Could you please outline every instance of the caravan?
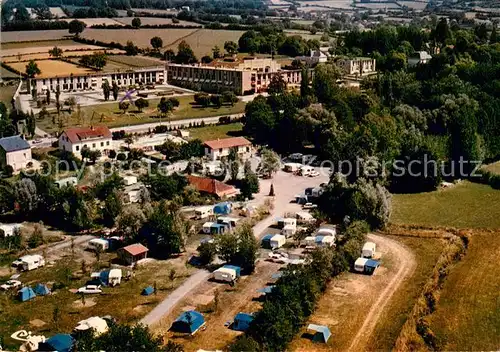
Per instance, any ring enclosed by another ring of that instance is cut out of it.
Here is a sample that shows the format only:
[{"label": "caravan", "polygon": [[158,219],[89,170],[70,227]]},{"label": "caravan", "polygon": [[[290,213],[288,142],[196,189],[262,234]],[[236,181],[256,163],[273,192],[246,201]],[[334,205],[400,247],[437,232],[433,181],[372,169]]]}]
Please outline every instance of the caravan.
[{"label": "caravan", "polygon": [[363,247],[362,250],[362,257],[365,258],[373,258],[375,254],[376,248],[376,244],[372,242],[366,242]]},{"label": "caravan", "polygon": [[88,246],[89,250],[94,251],[98,251],[103,252],[109,249],[109,241],[105,239],[100,238],[98,239],[91,239],[88,244]]},{"label": "caravan", "polygon": [[287,224],[289,225],[286,225],[282,228],[281,233],[283,235],[287,238],[293,236],[297,231],[297,229],[295,225]]},{"label": "caravan", "polygon": [[195,213],[196,219],[204,219],[213,215],[214,214],[213,210],[213,206],[203,206],[195,209]]},{"label": "caravan", "polygon": [[45,261],[43,257],[40,255],[37,254],[33,255],[28,255],[20,257],[20,258],[12,263],[12,266],[17,268],[23,271],[28,271],[36,269],[45,265]]},{"label": "caravan", "polygon": [[300,169],[300,174],[303,176],[309,176],[312,172],[316,172],[315,171],[314,167],[305,165],[307,166],[302,166]]}]

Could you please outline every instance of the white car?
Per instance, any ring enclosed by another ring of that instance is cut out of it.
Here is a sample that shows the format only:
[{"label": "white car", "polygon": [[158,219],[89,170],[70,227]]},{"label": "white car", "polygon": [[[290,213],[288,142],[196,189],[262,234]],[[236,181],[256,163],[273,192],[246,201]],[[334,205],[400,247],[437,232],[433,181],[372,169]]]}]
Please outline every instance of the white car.
[{"label": "white car", "polygon": [[312,203],[306,203],[303,205],[303,209],[312,209],[317,208],[317,205]]},{"label": "white car", "polygon": [[19,288],[22,284],[20,281],[16,280],[8,280],[6,283],[0,286],[1,289],[6,291],[10,289],[17,288]]},{"label": "white car", "polygon": [[269,253],[269,257],[272,262],[280,264],[285,264],[288,259],[287,256],[288,258],[287,254],[286,256],[281,253],[273,252],[274,253]]},{"label": "white car", "polygon": [[102,293],[102,290],[100,285],[89,285],[82,287],[77,290],[77,293],[94,294]]},{"label": "white car", "polygon": [[320,175],[319,172],[315,171],[311,171],[308,175],[310,177],[318,177]]}]

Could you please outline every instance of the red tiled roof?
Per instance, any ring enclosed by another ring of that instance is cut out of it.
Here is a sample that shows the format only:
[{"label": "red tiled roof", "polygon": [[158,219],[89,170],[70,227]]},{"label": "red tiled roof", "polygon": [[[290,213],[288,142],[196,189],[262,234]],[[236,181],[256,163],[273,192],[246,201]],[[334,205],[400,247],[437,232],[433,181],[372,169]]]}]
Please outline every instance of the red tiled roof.
[{"label": "red tiled roof", "polygon": [[204,177],[200,177],[191,175],[187,175],[186,177],[190,185],[191,185],[199,191],[215,195],[221,197],[235,194],[237,191],[234,187],[221,182],[214,179]]},{"label": "red tiled roof", "polygon": [[212,149],[220,149],[236,147],[243,146],[251,145],[251,142],[246,139],[247,138],[241,137],[231,137],[233,138],[228,138],[209,141],[205,141],[205,145]]},{"label": "red tiled roof", "polygon": [[149,249],[141,244],[140,243],[136,243],[122,248],[123,250],[127,252],[133,256],[139,255],[149,251]]},{"label": "red tiled roof", "polygon": [[86,140],[90,139],[105,138],[111,138],[112,135],[108,127],[104,126],[95,126],[93,127],[83,127],[69,128],[63,131],[67,136],[69,140],[73,143],[77,143]]}]

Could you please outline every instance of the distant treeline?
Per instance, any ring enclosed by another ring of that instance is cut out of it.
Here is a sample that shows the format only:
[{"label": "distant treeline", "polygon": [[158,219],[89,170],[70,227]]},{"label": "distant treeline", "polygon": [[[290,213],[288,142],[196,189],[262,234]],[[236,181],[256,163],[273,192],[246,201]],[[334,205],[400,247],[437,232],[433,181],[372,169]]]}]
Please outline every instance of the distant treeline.
[{"label": "distant treeline", "polygon": [[[200,25],[189,25],[169,24],[161,24],[157,25],[141,25],[140,29],[141,28],[150,29],[169,29],[173,28],[182,29],[193,29],[202,28],[202,26]],[[136,28],[130,25],[120,25],[116,24],[110,25],[100,24],[96,24],[98,25],[92,25],[91,28],[98,29],[136,29]]]},{"label": "distant treeline", "polygon": [[2,22],[2,31],[33,31],[38,30],[54,30],[69,29],[69,24],[65,21],[47,21],[34,20],[30,21],[24,21]]}]

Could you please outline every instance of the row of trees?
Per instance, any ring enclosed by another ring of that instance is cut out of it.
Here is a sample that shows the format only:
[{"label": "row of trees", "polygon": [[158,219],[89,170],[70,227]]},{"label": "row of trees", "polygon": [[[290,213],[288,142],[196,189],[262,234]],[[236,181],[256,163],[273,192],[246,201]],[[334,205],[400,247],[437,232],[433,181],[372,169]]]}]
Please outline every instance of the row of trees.
[{"label": "row of trees", "polygon": [[106,64],[107,60],[106,54],[99,52],[94,52],[93,54],[89,55],[84,55],[80,58],[79,63],[85,66],[88,66],[93,67],[101,71]]},{"label": "row of trees", "polygon": [[203,107],[207,107],[213,105],[219,108],[224,104],[228,104],[232,106],[238,101],[238,99],[235,94],[231,91],[226,91],[221,94],[213,94],[199,93],[195,94],[194,99],[195,103]]}]

